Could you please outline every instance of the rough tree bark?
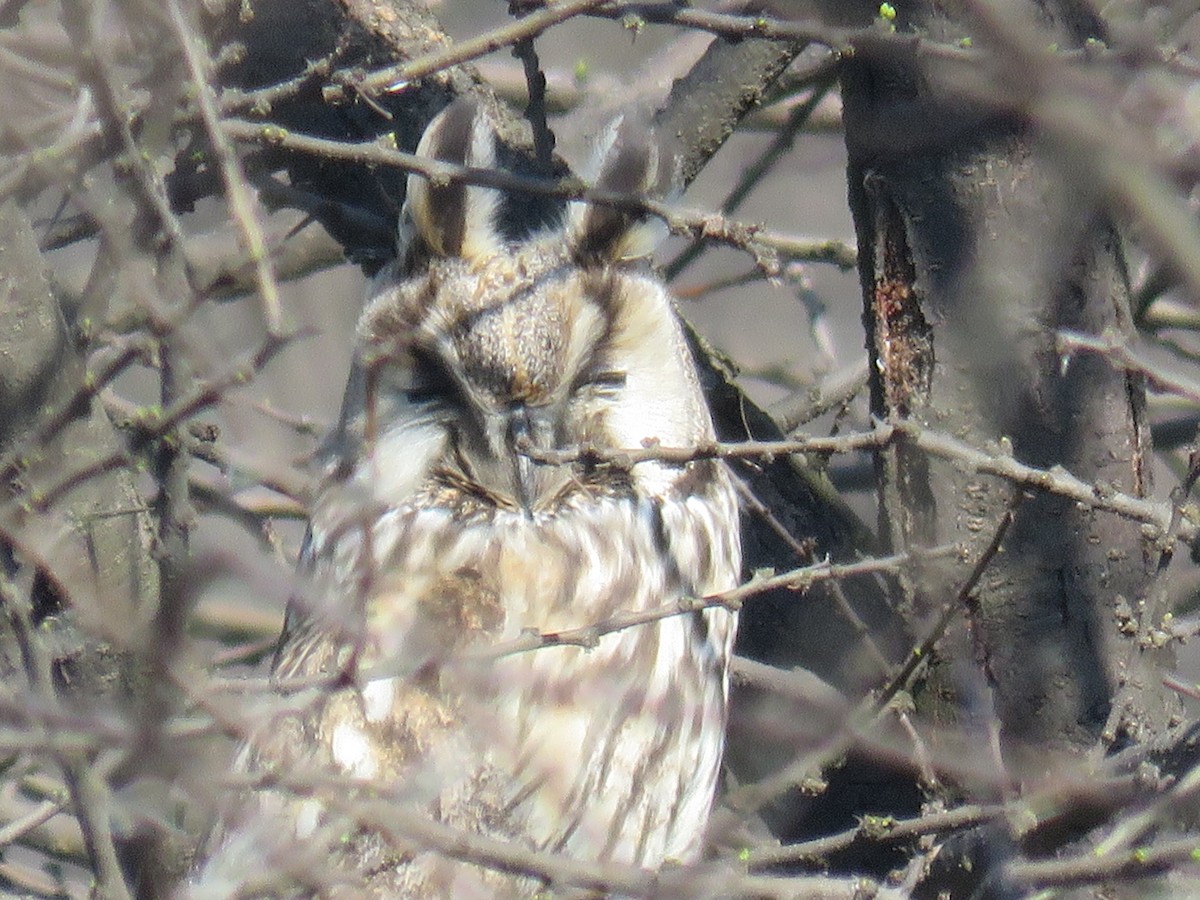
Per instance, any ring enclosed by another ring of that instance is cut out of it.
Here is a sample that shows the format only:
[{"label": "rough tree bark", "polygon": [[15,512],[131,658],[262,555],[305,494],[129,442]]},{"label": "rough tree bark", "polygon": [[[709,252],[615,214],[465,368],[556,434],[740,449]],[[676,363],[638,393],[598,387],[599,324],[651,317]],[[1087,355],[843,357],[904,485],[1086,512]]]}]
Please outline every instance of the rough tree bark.
[{"label": "rough tree bark", "polygon": [[[0,552],[8,577],[34,572],[32,621],[57,631],[59,677],[94,702],[97,697],[128,698],[139,667],[133,658],[157,609],[157,576],[149,553],[151,526],[143,499],[138,496],[128,472],[119,470],[88,477],[45,512],[9,503],[0,506]],[[51,489],[61,478],[64,465],[81,469],[118,449],[120,439],[96,401],[81,394],[85,365],[72,343],[27,217],[12,203],[0,208],[0,417],[0,456],[15,467],[9,474],[30,497]],[[45,409],[66,412],[64,426],[47,440],[30,443],[25,432]]]},{"label": "rough tree bark", "polygon": [[[968,68],[918,42],[889,41],[861,49],[846,65],[843,83],[851,208],[858,233],[874,414],[935,428],[977,446],[1010,450],[1018,460],[1044,467],[1061,465],[1082,478],[1138,496],[1147,492],[1149,443],[1142,382],[1098,357],[1064,358],[1055,345],[1059,330],[1120,337],[1131,334],[1128,282],[1120,244],[1103,202],[1086,181],[1087,162],[1072,158],[1032,126],[1021,108],[1022,88],[1009,80],[995,96],[979,95]],[[1021,502],[1009,535],[962,615],[967,635],[945,642],[917,703],[937,720],[998,724],[1006,761],[1027,773],[1047,767],[1055,749],[1075,754],[1101,741],[1111,749],[1161,732],[1179,711],[1157,680],[1166,656],[1137,642],[1148,576],[1157,558],[1155,544],[1139,525],[1043,494]],[[933,460],[901,443],[879,454],[880,532],[894,549],[960,540],[973,549],[968,559],[906,584],[907,611],[918,624],[937,617],[1015,499],[1012,486]],[[1077,48],[1100,31],[1083,3],[1007,3],[1003,16],[1042,44]],[[943,46],[988,54],[987,30],[966,12],[932,2],[903,4],[897,27]]]}]

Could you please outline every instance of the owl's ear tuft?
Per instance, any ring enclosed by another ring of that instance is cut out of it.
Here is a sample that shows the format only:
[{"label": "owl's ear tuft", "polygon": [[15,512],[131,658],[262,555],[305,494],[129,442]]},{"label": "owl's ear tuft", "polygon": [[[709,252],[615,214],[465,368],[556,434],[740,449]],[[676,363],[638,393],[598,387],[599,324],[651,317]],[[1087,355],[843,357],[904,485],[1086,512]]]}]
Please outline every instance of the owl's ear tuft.
[{"label": "owl's ear tuft", "polygon": [[[411,174],[408,179],[402,222],[402,235],[407,229],[434,254],[472,259],[496,252],[503,243],[495,223],[501,198],[500,191],[455,180],[446,182]],[[495,128],[484,106],[474,99],[462,98],[452,103],[432,120],[424,132],[417,149],[417,155],[430,159],[475,168],[492,168],[496,158]]]},{"label": "owl's ear tuft", "polygon": [[[663,197],[677,192],[679,180],[677,155],[665,152],[662,143],[653,130],[630,117],[620,116],[607,127],[598,140],[586,178],[599,191],[626,194],[636,197]],[[577,202],[572,205],[569,236],[580,258],[622,261],[649,255],[666,235],[667,229],[661,221],[649,218],[643,213],[611,206]]]}]

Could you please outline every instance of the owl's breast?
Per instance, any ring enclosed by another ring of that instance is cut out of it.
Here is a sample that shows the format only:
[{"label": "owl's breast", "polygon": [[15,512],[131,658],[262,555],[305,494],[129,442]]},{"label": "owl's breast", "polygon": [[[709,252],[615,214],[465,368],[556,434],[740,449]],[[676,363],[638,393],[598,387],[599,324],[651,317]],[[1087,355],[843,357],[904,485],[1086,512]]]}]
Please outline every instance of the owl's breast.
[{"label": "owl's breast", "polygon": [[450,649],[483,639],[506,640],[528,630],[559,631],[594,624],[623,610],[644,608],[669,591],[661,517],[656,501],[608,497],[601,501],[529,516],[517,511],[495,510],[487,517],[461,518],[441,508],[418,508],[383,517],[372,538],[376,572],[368,605],[369,630],[405,631],[404,619],[438,624],[425,635]]},{"label": "owl's breast", "polygon": [[[340,558],[332,595],[358,596],[364,621],[358,659],[360,688],[327,706],[322,730],[335,764],[354,774],[399,784],[411,803],[434,803],[441,821],[497,836],[519,835],[527,846],[642,864],[695,857],[719,768],[733,615],[724,609],[682,614],[672,608],[680,598],[731,588],[739,576],[736,499],[722,476],[683,496],[662,498],[616,492],[584,494],[537,513],[420,502],[388,510],[365,532],[347,531],[325,559]],[[594,644],[548,646],[503,654],[505,643],[530,631],[544,634],[600,626]],[[633,819],[645,825],[638,843],[613,824]],[[647,614],[636,624],[621,616]]]}]

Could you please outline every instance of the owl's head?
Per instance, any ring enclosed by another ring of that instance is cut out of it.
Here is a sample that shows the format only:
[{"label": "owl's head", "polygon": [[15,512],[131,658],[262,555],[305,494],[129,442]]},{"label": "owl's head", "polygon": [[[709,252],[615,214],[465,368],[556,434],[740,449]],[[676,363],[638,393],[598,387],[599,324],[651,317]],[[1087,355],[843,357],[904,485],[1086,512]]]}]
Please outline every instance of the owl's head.
[{"label": "owl's head", "polygon": [[[381,471],[393,466],[394,494],[410,490],[433,467],[449,468],[498,502],[531,511],[552,502],[573,477],[567,469],[536,464],[518,451],[523,441],[545,450],[587,443],[604,448],[637,448],[655,440],[666,446],[686,446],[711,437],[711,423],[700,392],[696,372],[665,289],[638,260],[651,250],[646,227],[635,214],[611,207],[572,203],[558,226],[514,241],[499,228],[504,199],[498,190],[458,182],[442,183],[414,175],[409,178],[402,230],[409,242],[403,269],[383,280],[359,322],[359,358],[364,371],[367,444]],[[605,133],[594,164],[597,189],[643,196],[670,180],[673,161],[660,154],[650,133],[617,123]],[[432,121],[419,143],[419,155],[478,168],[494,167],[496,141],[493,124],[482,104],[459,100]],[[681,468],[652,462],[636,466],[631,478],[641,489],[664,494],[681,474]]]}]

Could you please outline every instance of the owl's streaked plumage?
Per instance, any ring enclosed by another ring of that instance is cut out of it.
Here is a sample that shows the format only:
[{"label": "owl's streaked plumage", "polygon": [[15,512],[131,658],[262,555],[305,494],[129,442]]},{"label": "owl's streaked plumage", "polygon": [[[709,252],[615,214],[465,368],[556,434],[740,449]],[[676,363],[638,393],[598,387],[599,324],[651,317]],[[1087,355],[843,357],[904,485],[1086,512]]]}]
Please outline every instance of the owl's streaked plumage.
[{"label": "owl's streaked plumage", "polygon": [[[723,466],[715,462],[550,466],[519,453],[523,441],[534,448],[690,446],[715,437],[692,360],[663,285],[630,258],[637,235],[629,214],[577,204],[560,228],[511,244],[496,229],[499,195],[485,188],[430,183],[413,176],[406,204],[412,243],[399,275],[380,278],[359,323],[357,361],[330,476],[313,511],[307,559],[313,589],[295,602],[276,662],[280,680],[344,672],[348,686],[276,722],[256,742],[259,768],[316,758],[377,788],[391,804],[455,828],[581,859],[653,866],[698,858],[721,760],[734,615],[718,608],[607,634],[592,648],[556,646],[496,658],[485,650],[529,631],[554,632],[596,624],[618,613],[659,608],[682,596],[704,595],[734,587],[740,570],[737,503]],[[364,830],[345,842],[343,865],[379,896],[508,896],[535,893],[538,880],[494,872]],[[418,151],[426,156],[476,166],[492,165],[494,136],[483,108],[460,100],[430,124]],[[614,128],[599,167],[598,184],[613,191],[645,190],[663,167],[651,143]],[[308,800],[286,800],[289,827],[310,839],[334,813],[316,790]]]}]

